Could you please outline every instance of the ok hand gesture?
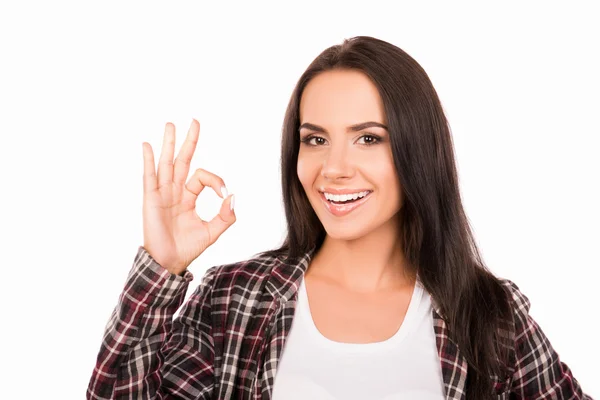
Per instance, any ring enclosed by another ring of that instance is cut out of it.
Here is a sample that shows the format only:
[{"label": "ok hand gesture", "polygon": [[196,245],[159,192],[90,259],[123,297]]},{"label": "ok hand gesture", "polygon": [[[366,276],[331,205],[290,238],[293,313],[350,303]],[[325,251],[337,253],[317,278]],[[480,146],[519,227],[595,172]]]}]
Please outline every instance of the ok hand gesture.
[{"label": "ok hand gesture", "polygon": [[[224,182],[219,176],[202,169],[197,169],[185,184],[192,157],[198,141],[200,125],[198,121],[193,120],[184,143],[177,157],[173,161],[175,142],[175,125],[166,123],[161,153],[156,173],[153,151],[149,143],[143,142],[144,175],[143,180],[143,221],[144,247],[158,264],[174,274],[181,275],[192,261],[217,240],[224,231],[237,220],[233,211],[234,195],[228,195]],[[219,213],[209,221],[202,220],[196,213],[196,201],[198,196],[206,186],[210,186],[223,200]]]}]

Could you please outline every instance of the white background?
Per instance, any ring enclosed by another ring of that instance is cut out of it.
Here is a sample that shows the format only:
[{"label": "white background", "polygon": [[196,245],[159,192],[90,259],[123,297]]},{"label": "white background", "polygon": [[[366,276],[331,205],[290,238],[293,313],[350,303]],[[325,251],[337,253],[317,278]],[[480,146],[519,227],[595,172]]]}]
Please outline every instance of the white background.
[{"label": "white background", "polygon": [[[227,2],[220,6],[191,3],[75,2],[3,3],[0,7],[0,152],[2,291],[2,389],[7,398],[83,398],[107,322],[142,239],[142,141],[151,142],[157,158],[166,121],[177,125],[177,152],[193,117],[201,122],[200,142],[191,169],[201,167],[220,175],[236,198],[237,222],[189,268],[195,277],[188,290],[190,295],[209,266],[241,260],[278,245],[284,234],[279,165],[281,125],[289,97],[300,74],[323,49],[356,35],[372,35],[401,47],[424,67],[437,90],[452,127],[464,204],[487,264],[499,276],[513,280],[532,302],[531,313],[588,394],[599,396],[598,295],[600,200],[598,39],[600,32],[595,2],[502,2],[495,6],[463,2],[363,2],[359,4],[305,1],[281,4]],[[200,216],[210,218],[216,213],[221,200],[208,188],[199,199]]]}]

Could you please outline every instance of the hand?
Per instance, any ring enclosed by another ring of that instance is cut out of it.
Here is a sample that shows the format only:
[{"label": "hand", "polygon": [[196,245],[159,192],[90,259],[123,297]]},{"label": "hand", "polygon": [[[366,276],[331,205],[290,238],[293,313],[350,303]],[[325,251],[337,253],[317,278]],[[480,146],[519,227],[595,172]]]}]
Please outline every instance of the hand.
[{"label": "hand", "polygon": [[[155,171],[154,157],[151,144],[143,142],[144,175],[143,218],[144,247],[154,259],[158,263],[170,272],[179,275],[205,250],[217,240],[224,231],[236,221],[233,205],[233,195],[227,196],[224,182],[219,176],[198,168],[185,184],[191,161],[199,136],[199,121],[193,120],[184,143],[177,157],[173,162],[175,142],[175,126],[171,123],[166,124],[161,153],[158,165],[158,177]],[[202,220],[196,213],[195,206],[197,198],[205,186],[209,186],[224,200],[218,214],[209,222]],[[220,192],[223,187],[224,193]]]}]

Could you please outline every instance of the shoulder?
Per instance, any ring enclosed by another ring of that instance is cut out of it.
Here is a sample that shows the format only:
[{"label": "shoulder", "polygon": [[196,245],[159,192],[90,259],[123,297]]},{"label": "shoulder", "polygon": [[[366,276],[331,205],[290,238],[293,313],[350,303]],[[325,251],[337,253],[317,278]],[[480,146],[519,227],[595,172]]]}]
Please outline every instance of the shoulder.
[{"label": "shoulder", "polygon": [[503,278],[499,278],[501,284],[509,294],[509,302],[511,307],[512,317],[512,338],[514,342],[515,349],[518,353],[523,351],[523,347],[533,346],[532,342],[538,341],[538,343],[545,342],[546,340],[539,328],[535,320],[531,317],[530,312],[531,303],[527,295],[522,292],[518,285],[511,280]]},{"label": "shoulder", "polygon": [[225,264],[209,267],[202,280],[202,284],[210,285],[213,295],[222,295],[226,292],[230,295],[235,294],[244,295],[248,295],[250,291],[255,291],[259,289],[265,281],[271,274],[273,269],[282,262],[281,257],[270,255],[257,255],[247,259]]},{"label": "shoulder", "polygon": [[530,311],[531,303],[527,295],[523,293],[516,283],[509,279],[503,278],[498,278],[501,284],[508,294],[508,298],[511,309],[513,321],[512,320],[513,332],[517,341],[523,337],[523,333],[531,330],[532,321],[530,315]]},{"label": "shoulder", "polygon": [[509,292],[513,311],[514,325],[514,344],[512,366],[511,399],[513,394],[519,398],[537,398],[586,399],[590,398],[583,393],[580,385],[574,377],[568,365],[563,362],[553,347],[550,341],[534,318],[530,314],[530,302],[528,298],[515,283],[507,279],[500,279],[501,283]]},{"label": "shoulder", "polygon": [[[212,325],[220,327],[218,331],[244,332],[244,325],[253,319],[256,315],[260,317],[267,314],[273,298],[269,290],[272,272],[282,261],[278,257],[268,256],[254,256],[248,259],[225,264],[212,266],[207,270],[194,294],[191,299],[193,306],[195,302],[203,305],[202,311],[213,320]],[[190,312],[192,319],[197,318],[197,312]]]},{"label": "shoulder", "polygon": [[530,300],[521,290],[515,282],[509,279],[503,278],[497,278],[501,286],[507,294],[508,305],[510,310],[510,319],[504,320],[504,324],[499,329],[499,336],[504,337],[507,341],[507,346],[509,346],[509,358],[508,369],[509,375],[514,375],[515,371],[519,369],[519,361],[522,357],[523,352],[521,347],[529,340],[526,333],[531,330],[530,323],[531,319],[529,315],[530,305]]},{"label": "shoulder", "polygon": [[515,312],[519,314],[524,315],[528,314],[530,309],[531,304],[529,299],[520,289],[514,282],[508,279],[504,278],[499,278],[499,280],[504,289],[508,292],[510,296],[509,299],[511,302]]},{"label": "shoulder", "polygon": [[225,280],[231,279],[236,280],[242,279],[247,280],[252,280],[261,279],[269,275],[273,268],[282,261],[279,257],[261,255],[263,256],[254,256],[247,259],[212,267],[214,271],[215,277]]}]

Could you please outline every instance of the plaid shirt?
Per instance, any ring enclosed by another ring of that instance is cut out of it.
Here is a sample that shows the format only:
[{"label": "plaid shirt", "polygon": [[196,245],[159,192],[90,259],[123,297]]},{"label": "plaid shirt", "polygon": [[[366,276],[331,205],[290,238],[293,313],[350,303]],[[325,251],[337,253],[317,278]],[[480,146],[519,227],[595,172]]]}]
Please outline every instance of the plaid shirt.
[{"label": "plaid shirt", "polygon": [[[314,251],[296,260],[259,256],[243,262],[209,268],[200,283],[174,320],[174,314],[182,304],[193,275],[187,270],[182,277],[172,274],[162,267],[140,246],[123,290],[108,322],[87,392],[87,399],[271,399],[277,364],[293,319],[299,286]],[[511,357],[514,362],[508,377],[492,376],[493,390],[497,399],[588,399],[570,370],[559,358],[540,328],[528,314],[530,302],[510,280],[501,280],[512,294],[515,317],[509,333],[515,344]],[[433,299],[433,325],[445,389],[446,399],[466,399],[467,363],[450,335],[439,308]]]}]

